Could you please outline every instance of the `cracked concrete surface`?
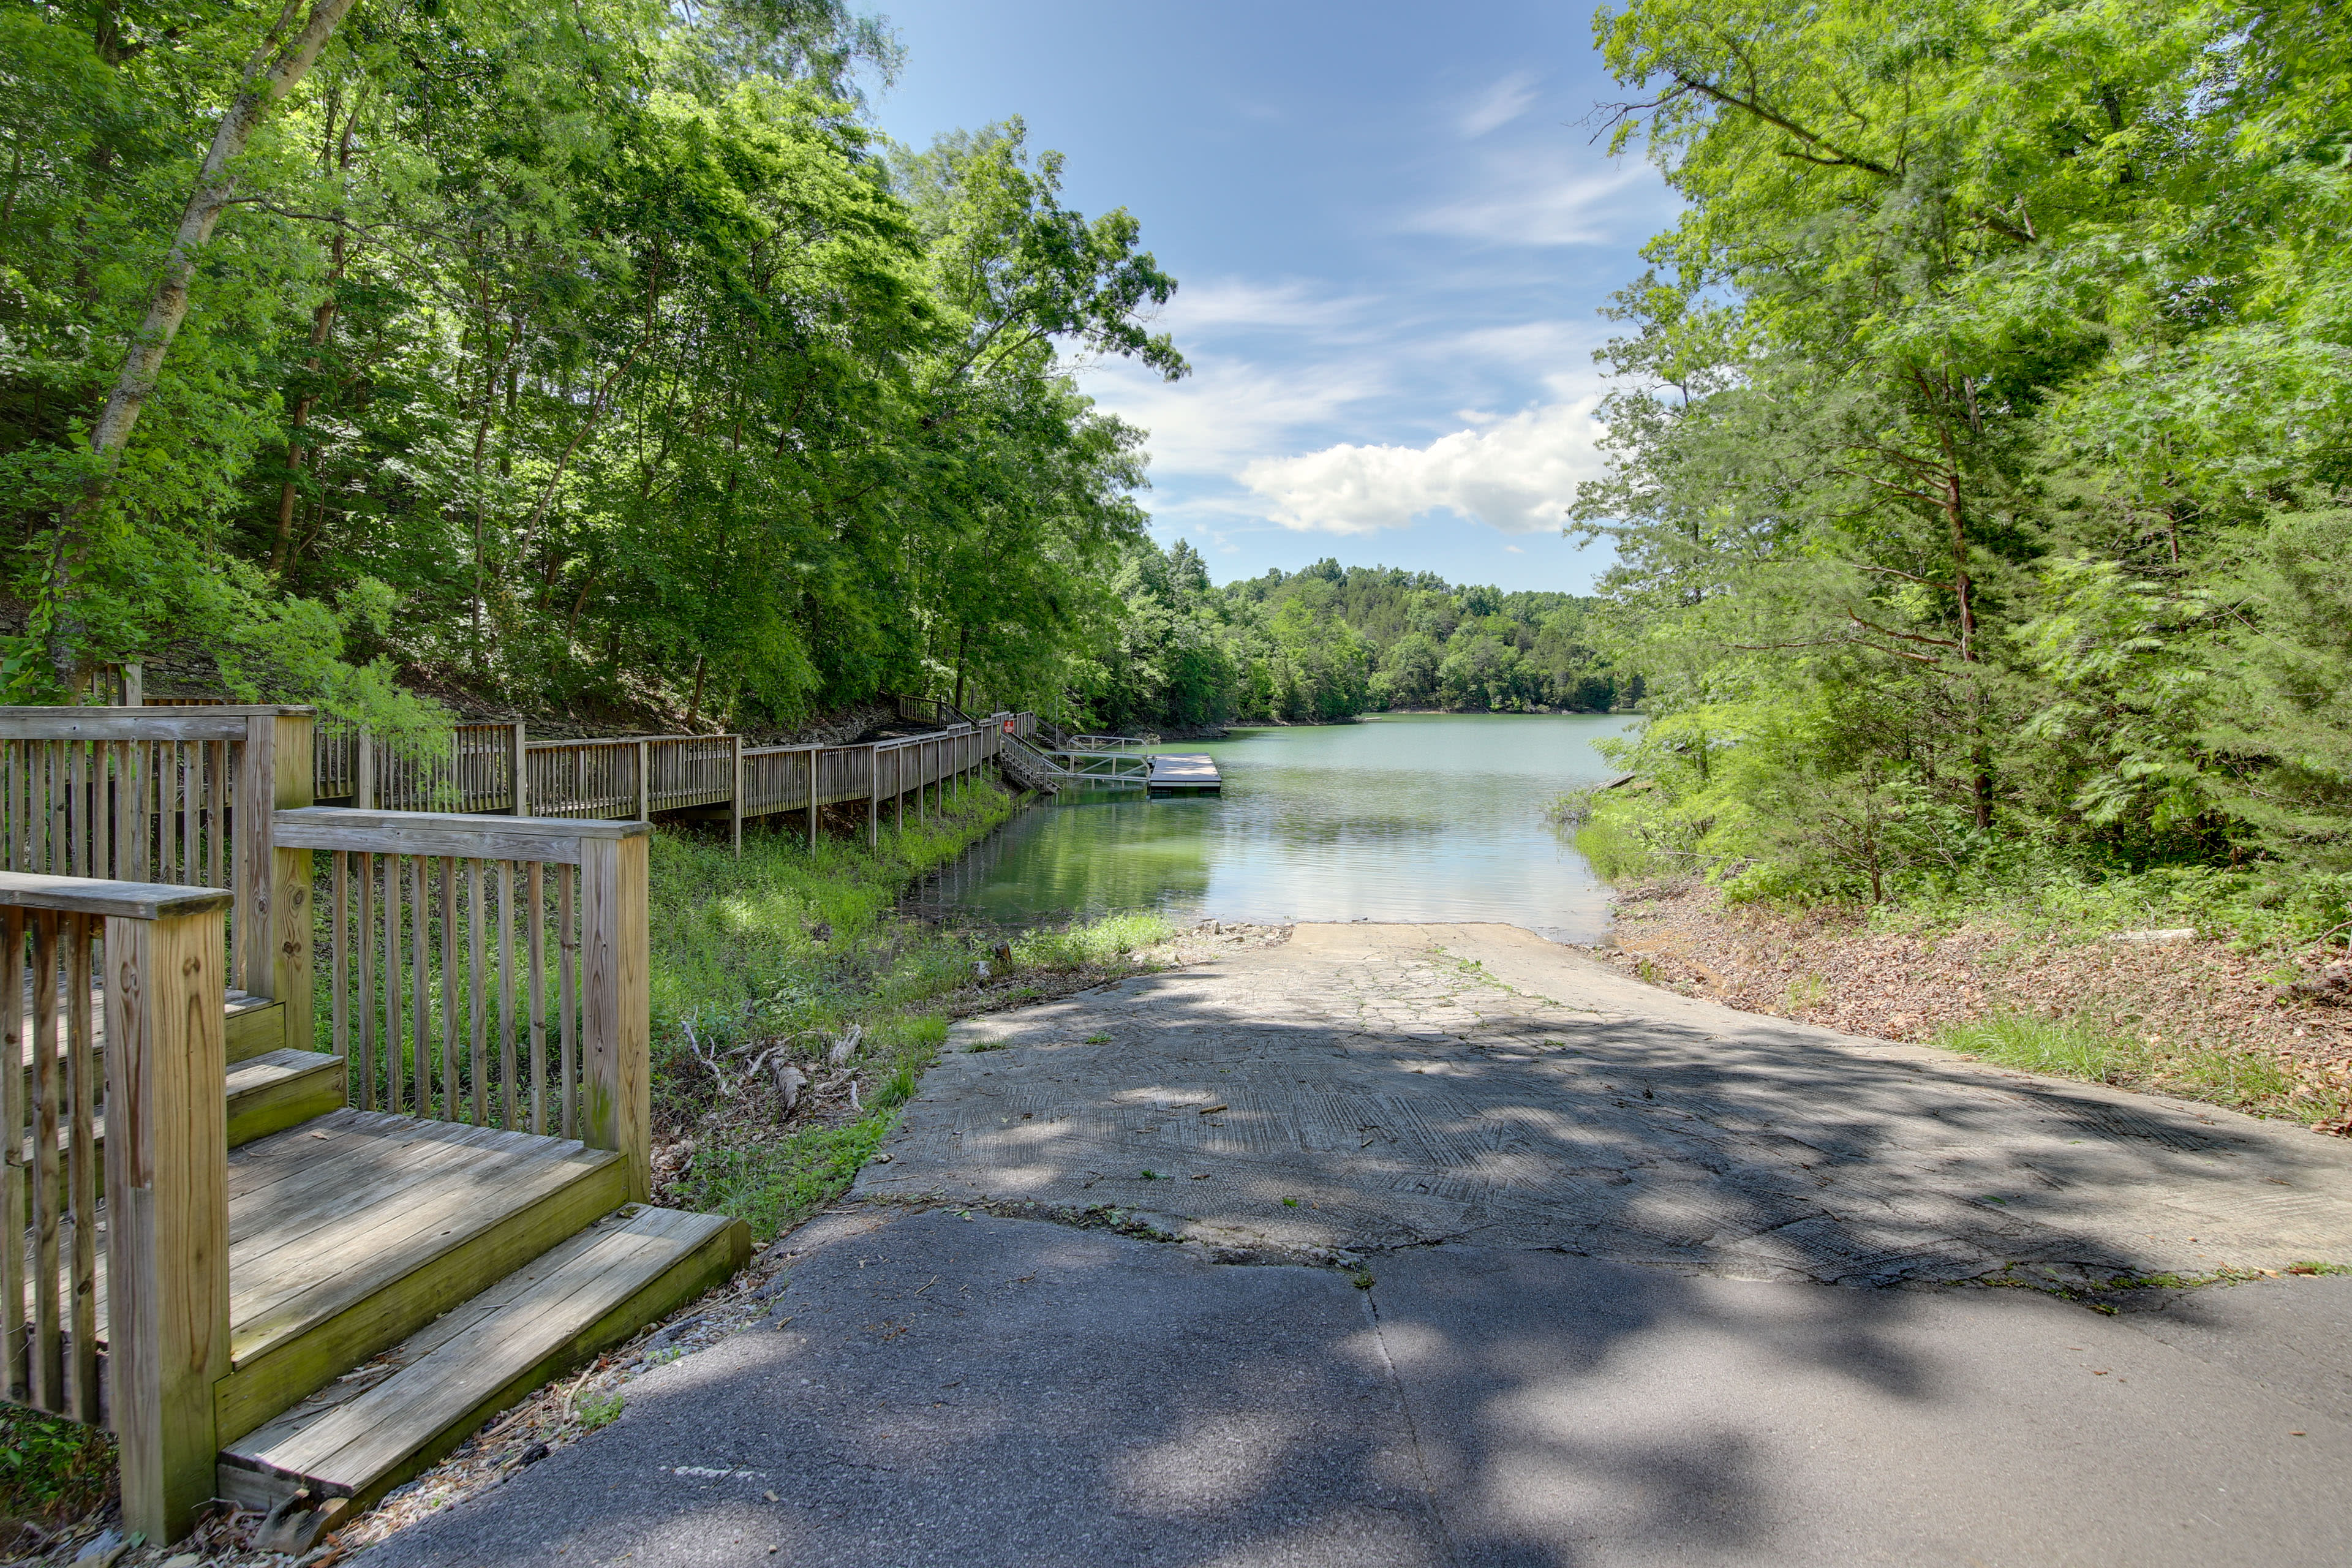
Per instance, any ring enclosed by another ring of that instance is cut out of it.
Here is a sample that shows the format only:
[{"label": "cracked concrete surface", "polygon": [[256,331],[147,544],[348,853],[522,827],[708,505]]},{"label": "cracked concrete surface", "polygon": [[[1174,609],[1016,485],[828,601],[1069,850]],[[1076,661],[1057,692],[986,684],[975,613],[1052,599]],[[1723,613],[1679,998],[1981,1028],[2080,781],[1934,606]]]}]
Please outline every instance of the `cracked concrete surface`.
[{"label": "cracked concrete surface", "polygon": [[1513,927],[1301,925],[1289,942],[961,1025],[858,1194],[1061,1211],[1107,1205],[1233,1257],[1368,1253],[1436,1243],[1548,1248],[1732,1277],[1874,1285],[1976,1279],[2012,1269],[2066,1280],[2352,1258],[2352,1144],[2220,1110],[1977,1066],[1946,1052],[1853,1037],[1696,1001],[1641,984]]},{"label": "cracked concrete surface", "polygon": [[[588,1562],[677,1568],[782,1562],[822,1568],[1808,1568],[1823,1563],[2187,1568],[2220,1562],[2334,1565],[2352,1556],[2352,1278],[2280,1278],[2236,1287],[2141,1291],[2112,1316],[2034,1290],[1938,1287],[2014,1269],[2068,1278],[2352,1259],[2352,1148],[2219,1110],[1979,1068],[1945,1055],[1747,1016],[1645,987],[1508,927],[1300,927],[1288,943],[961,1026],[858,1196],[786,1238],[767,1319],[634,1382],[618,1422],[369,1552],[380,1568],[488,1568]],[[1055,1222],[1074,1215],[1188,1238],[1178,1246]]]}]

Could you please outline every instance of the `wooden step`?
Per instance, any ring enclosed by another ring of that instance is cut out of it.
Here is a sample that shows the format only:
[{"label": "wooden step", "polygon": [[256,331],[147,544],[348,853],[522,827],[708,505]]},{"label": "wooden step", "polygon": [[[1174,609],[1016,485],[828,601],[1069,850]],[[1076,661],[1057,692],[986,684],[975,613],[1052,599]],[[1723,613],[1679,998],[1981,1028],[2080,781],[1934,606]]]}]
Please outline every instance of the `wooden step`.
[{"label": "wooden step", "polygon": [[227,1143],[232,1149],[342,1108],[346,1104],[347,1077],[344,1062],[329,1054],[282,1048],[231,1064],[227,1073]]},{"label": "wooden step", "polygon": [[[279,1002],[238,992],[230,994],[225,1003],[226,1058],[233,1069],[241,1062],[288,1048],[285,1037],[285,1006]],[[91,1010],[88,1038],[93,1057],[103,1061],[103,994],[94,988],[89,995]],[[34,1065],[35,1036],[29,1026],[20,1031],[19,1058],[29,1095]],[[28,1020],[33,1016],[28,995],[23,1016]],[[58,1072],[63,1075],[63,1052],[59,1052]],[[102,1079],[102,1066],[96,1070]]]},{"label": "wooden step", "polygon": [[627,1199],[627,1168],[621,1156],[570,1141],[345,1108],[231,1150],[228,1164],[232,1373],[216,1385],[217,1428],[225,1441],[241,1436],[614,1210]]},{"label": "wooden step", "polygon": [[750,1234],[741,1221],[633,1205],[594,1224],[401,1342],[396,1348],[223,1450],[218,1462],[218,1494],[246,1507],[269,1509],[306,1486],[314,1497],[349,1499],[361,1507],[437,1460],[503,1407],[730,1276],[750,1257]]},{"label": "wooden step", "polygon": [[[232,1149],[339,1109],[346,1103],[347,1075],[344,1063],[326,1054],[288,1049],[274,1051],[230,1066],[226,1083],[227,1143]],[[103,1184],[107,1119],[101,1114],[94,1120],[92,1144],[97,1183]],[[58,1141],[61,1173],[70,1130],[61,1129]],[[31,1136],[24,1140],[25,1162],[31,1163]],[[28,1224],[32,1194],[26,1193]]]},{"label": "wooden step", "polygon": [[[226,1058],[231,1065],[289,1047],[285,1005],[276,1000],[236,993],[226,1003],[225,1035]],[[310,1030],[307,1023],[300,1032],[303,1041],[309,1040]]]}]

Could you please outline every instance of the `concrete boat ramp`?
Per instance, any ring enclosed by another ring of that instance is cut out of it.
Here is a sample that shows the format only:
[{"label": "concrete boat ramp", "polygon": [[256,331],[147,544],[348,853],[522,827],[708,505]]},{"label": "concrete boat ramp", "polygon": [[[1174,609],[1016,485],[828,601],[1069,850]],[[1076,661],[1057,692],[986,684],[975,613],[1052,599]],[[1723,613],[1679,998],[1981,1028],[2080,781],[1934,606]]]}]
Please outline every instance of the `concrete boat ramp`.
[{"label": "concrete boat ramp", "polygon": [[627,1563],[633,1568],[1663,1568],[2336,1565],[2352,1560],[2352,1281],[2315,1267],[2352,1262],[2352,1143],[2200,1104],[1995,1069],[1923,1047],[1848,1037],[1652,989],[1510,927],[1300,925],[1288,941],[962,1024],[848,1203],[779,1243],[766,1317],[632,1384],[617,1422],[376,1548],[365,1568]]}]

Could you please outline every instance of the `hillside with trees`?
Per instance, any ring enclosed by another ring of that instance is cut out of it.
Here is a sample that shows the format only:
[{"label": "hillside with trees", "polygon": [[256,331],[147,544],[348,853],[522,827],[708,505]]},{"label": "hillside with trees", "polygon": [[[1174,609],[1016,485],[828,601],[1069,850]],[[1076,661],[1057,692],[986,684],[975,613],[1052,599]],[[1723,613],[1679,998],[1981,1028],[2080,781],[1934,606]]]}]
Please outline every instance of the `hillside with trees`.
[{"label": "hillside with trees", "polygon": [[1062,203],[1059,157],[1030,149],[1018,121],[904,149],[870,130],[857,87],[896,68],[890,36],[834,0],[546,7],[315,0],[309,11],[60,1],[0,15],[0,493],[16,611],[2,668],[10,701],[62,700],[99,668],[193,637],[236,690],[401,721],[404,686],[699,726],[782,720],[895,688],[1037,703],[1117,612],[1111,578],[1141,533],[1142,432],[1095,410],[1072,382],[1068,356],[1125,356],[1174,378],[1185,361],[1145,320],[1174,289],[1124,210],[1089,218]]},{"label": "hillside with trees", "polygon": [[2339,7],[2305,4],[2000,3],[1927,8],[1636,0],[1601,12],[1596,37],[1631,100],[1615,107],[1615,146],[1646,149],[1687,205],[1617,300],[1608,423],[1614,474],[1580,497],[1581,527],[1615,542],[1615,654],[1643,671],[1651,724],[1627,757],[1654,787],[1612,793],[1587,840],[1621,868],[1709,868],[1745,894],[1937,904],[2024,897],[2146,926],[2195,917],[2340,942],[2352,926],[2352,254],[2341,242],[2352,185],[2352,30]]},{"label": "hillside with trees", "polygon": [[1641,679],[1622,675],[1601,648],[1597,600],[1556,593],[1503,592],[1491,585],[1454,586],[1433,574],[1381,567],[1345,567],[1327,557],[1293,574],[1276,569],[1213,589],[1199,554],[1181,540],[1164,552],[1148,542],[1129,551],[1113,584],[1123,609],[1106,648],[1077,674],[1073,686],[1100,723],[1129,729],[1194,728],[1235,721],[1328,721],[1375,710],[1425,709],[1466,711],[1607,710],[1639,700]]}]

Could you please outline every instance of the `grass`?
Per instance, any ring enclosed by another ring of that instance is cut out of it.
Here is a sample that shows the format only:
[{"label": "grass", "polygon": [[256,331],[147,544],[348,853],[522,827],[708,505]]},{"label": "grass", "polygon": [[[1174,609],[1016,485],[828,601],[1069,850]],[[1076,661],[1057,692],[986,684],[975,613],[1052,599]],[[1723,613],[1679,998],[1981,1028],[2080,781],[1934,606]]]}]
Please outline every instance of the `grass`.
[{"label": "grass", "polygon": [[[1131,968],[1135,951],[1169,940],[1175,931],[1159,916],[1130,914],[1018,934],[935,926],[901,914],[898,900],[913,879],[952,859],[1011,815],[1013,803],[992,786],[964,790],[926,826],[885,830],[878,849],[856,840],[824,839],[814,850],[793,832],[747,833],[740,859],[717,839],[665,831],[656,835],[651,859],[652,1068],[656,1124],[665,1139],[693,1139],[691,1158],[662,1192],[663,1201],[743,1218],[762,1240],[794,1226],[838,1196],[877,1149],[944,1041],[950,1015],[977,1008],[985,996],[1013,1000],[1048,994],[1060,982]],[[859,1098],[802,1107],[788,1118],[757,1063],[793,1062],[819,1087],[845,1077],[860,1086]],[[846,1062],[834,1064],[833,1050],[851,1043]]]},{"label": "grass", "polygon": [[2339,1114],[2342,1107],[2308,1090],[2274,1058],[2130,1036],[2080,1017],[2054,1020],[2011,1014],[1942,1027],[1931,1043],[1979,1059],[2028,1071],[2211,1103],[2252,1114],[2315,1121]]}]

